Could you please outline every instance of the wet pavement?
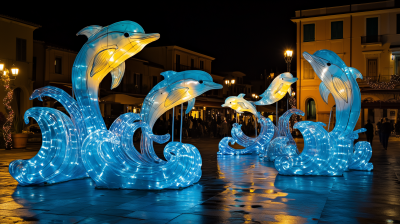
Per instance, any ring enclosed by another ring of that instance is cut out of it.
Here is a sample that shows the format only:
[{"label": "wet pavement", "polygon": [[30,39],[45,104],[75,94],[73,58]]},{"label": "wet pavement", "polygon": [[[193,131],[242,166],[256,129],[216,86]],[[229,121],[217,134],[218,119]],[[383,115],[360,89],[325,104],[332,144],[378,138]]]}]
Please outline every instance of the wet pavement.
[{"label": "wet pavement", "polygon": [[[272,162],[262,162],[255,155],[235,156],[217,156],[219,139],[185,139],[184,142],[193,144],[199,149],[203,159],[203,175],[199,183],[187,188],[179,190],[145,191],[133,190],[110,190],[96,189],[90,178],[46,186],[21,187],[8,173],[8,163],[15,159],[28,159],[36,155],[39,145],[32,145],[26,149],[6,151],[0,149],[0,223],[167,223],[338,223],[400,223],[400,139],[391,137],[388,151],[383,150],[375,136],[372,160],[374,167],[373,172],[354,171],[345,173],[343,177],[298,177],[278,175]],[[156,149],[157,154],[161,155],[163,147],[159,145]]]}]

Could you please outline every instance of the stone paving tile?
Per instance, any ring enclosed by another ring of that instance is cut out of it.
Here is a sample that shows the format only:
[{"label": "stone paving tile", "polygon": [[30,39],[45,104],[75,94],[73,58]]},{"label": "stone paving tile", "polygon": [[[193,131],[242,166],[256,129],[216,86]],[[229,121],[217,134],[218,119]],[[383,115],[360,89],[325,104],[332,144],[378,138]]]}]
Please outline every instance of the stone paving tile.
[{"label": "stone paving tile", "polygon": [[[199,183],[187,188],[178,190],[144,191],[140,190],[118,190],[96,189],[93,181],[88,178],[47,186],[35,186],[21,187],[8,173],[8,163],[15,159],[29,159],[37,153],[37,149],[31,148],[7,151],[0,150],[0,223],[173,223],[391,223],[400,223],[400,139],[391,138],[388,151],[383,150],[377,141],[374,142],[373,154],[374,172],[357,171],[347,172],[341,177],[312,177],[278,176],[273,163],[260,161],[257,156],[217,156],[219,139],[193,139],[185,141],[199,148],[203,161],[203,175]],[[163,159],[162,152],[164,145],[155,145],[157,154]]]}]

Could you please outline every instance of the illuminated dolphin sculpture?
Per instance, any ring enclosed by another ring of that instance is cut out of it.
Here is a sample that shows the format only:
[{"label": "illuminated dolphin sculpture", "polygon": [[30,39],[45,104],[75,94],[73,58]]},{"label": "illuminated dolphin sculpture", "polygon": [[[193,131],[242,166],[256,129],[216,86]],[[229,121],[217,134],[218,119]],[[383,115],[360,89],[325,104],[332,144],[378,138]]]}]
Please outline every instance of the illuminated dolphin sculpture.
[{"label": "illuminated dolphin sculpture", "polygon": [[243,113],[247,111],[259,117],[259,114],[256,109],[254,105],[250,102],[244,99],[245,94],[242,93],[237,96],[231,96],[226,98],[225,103],[220,106],[225,107],[229,107],[236,111],[238,113]]},{"label": "illuminated dolphin sculpture", "polygon": [[[331,176],[342,175],[344,171],[349,169],[364,170],[373,170],[373,165],[367,161],[371,158],[372,150],[370,144],[366,142],[354,145],[354,139],[358,139],[358,133],[365,131],[364,129],[354,131],[355,126],[360,114],[361,102],[361,97],[360,90],[357,83],[356,78],[362,78],[361,74],[358,70],[346,66],[344,62],[333,52],[328,50],[321,50],[311,55],[306,52],[303,53],[304,58],[311,64],[318,77],[321,79],[320,90],[321,97],[327,102],[329,94],[332,94],[336,104],[336,124],[333,130],[329,133],[323,128],[324,124],[317,122],[304,121],[296,123],[294,127],[298,129],[303,134],[305,143],[303,152],[299,154],[292,150],[288,149],[281,150],[282,153],[275,159],[275,166],[281,175],[326,175]],[[275,152],[281,149],[276,148]]]},{"label": "illuminated dolphin sculpture", "polygon": [[269,105],[281,100],[285,95],[287,91],[291,96],[291,87],[290,89],[291,84],[292,84],[297,81],[297,78],[294,78],[292,74],[288,72],[286,72],[279,75],[275,78],[267,89],[264,93],[259,96],[263,98],[258,101],[254,103],[257,105]]},{"label": "illuminated dolphin sculpture", "polygon": [[[245,135],[241,129],[242,125],[234,123],[231,131],[232,137],[226,137],[221,140],[219,144],[219,149],[218,154],[225,155],[235,155],[250,154],[256,152],[258,153],[264,151],[264,148],[267,147],[274,135],[275,129],[273,124],[271,120],[260,115],[256,110],[255,106],[250,102],[244,99],[245,94],[242,93],[237,96],[231,96],[226,99],[224,104],[222,104],[222,107],[229,107],[233,109],[239,113],[249,112],[255,115],[261,125],[261,129],[260,133],[256,138],[252,138]],[[234,144],[235,142],[242,146],[247,148],[239,150],[231,147],[228,143]]]},{"label": "illuminated dolphin sculpture", "polygon": [[[82,156],[89,174],[96,183],[96,187],[107,188],[138,189],[158,189],[187,187],[199,180],[201,176],[201,157],[196,147],[178,142],[169,142],[164,151],[164,156],[167,161],[158,158],[153,148],[153,141],[164,144],[169,138],[169,134],[162,136],[157,136],[153,134],[151,129],[158,117],[171,108],[180,104],[191,100],[209,90],[222,88],[222,85],[214,83],[210,75],[203,71],[188,71],[180,72],[168,71],[161,74],[166,78],[154,87],[147,96],[144,101],[140,115],[131,113],[125,114],[116,120],[109,131],[97,131],[91,134],[84,142]],[[133,134],[138,128],[142,128],[141,153],[136,150],[132,143]],[[136,119],[142,121],[133,123]]]}]

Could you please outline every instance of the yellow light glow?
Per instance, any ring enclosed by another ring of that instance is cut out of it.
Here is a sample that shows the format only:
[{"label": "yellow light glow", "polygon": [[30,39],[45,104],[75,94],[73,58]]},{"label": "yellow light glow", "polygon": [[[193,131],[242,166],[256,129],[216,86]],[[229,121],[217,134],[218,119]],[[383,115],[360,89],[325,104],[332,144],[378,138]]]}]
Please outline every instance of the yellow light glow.
[{"label": "yellow light glow", "polygon": [[288,49],[285,53],[285,56],[290,57],[292,57],[293,51],[289,50]]},{"label": "yellow light glow", "polygon": [[203,107],[203,110],[206,110],[206,107]]},{"label": "yellow light glow", "polygon": [[11,67],[11,72],[13,76],[17,76],[19,72],[19,69],[15,67],[13,67],[12,69]]},{"label": "yellow light glow", "polygon": [[4,63],[0,63],[0,72],[4,71],[4,65],[5,67]]},{"label": "yellow light glow", "polygon": [[235,80],[233,78],[231,81],[232,84],[235,84]]}]

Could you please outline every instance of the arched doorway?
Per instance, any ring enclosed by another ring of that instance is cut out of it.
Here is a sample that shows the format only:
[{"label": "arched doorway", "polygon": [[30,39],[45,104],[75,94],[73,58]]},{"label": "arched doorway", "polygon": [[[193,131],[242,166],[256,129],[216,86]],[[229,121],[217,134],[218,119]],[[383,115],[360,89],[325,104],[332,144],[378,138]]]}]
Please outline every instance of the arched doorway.
[{"label": "arched doorway", "polygon": [[316,119],[316,107],[314,99],[310,98],[306,100],[306,119],[308,120],[315,121]]}]

